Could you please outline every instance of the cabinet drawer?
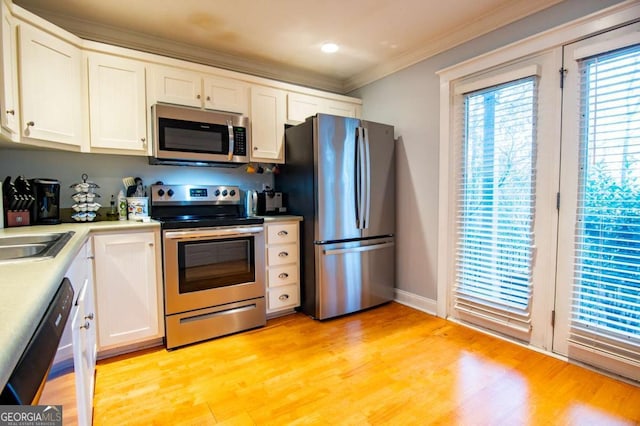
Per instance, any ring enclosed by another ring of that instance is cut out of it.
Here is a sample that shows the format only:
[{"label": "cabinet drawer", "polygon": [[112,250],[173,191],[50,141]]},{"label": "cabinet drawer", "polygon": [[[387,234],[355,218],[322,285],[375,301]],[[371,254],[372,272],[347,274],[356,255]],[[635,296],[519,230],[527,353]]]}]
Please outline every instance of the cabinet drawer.
[{"label": "cabinet drawer", "polygon": [[275,244],[296,242],[298,239],[298,223],[276,224],[272,224],[268,225],[267,238],[267,244]]},{"label": "cabinet drawer", "polygon": [[285,244],[272,247],[268,247],[267,252],[267,262],[268,266],[289,264],[298,262],[297,244],[293,243],[294,244]]},{"label": "cabinet drawer", "polygon": [[290,285],[268,290],[268,310],[272,311],[287,308],[295,307],[299,305],[299,289],[297,285]]},{"label": "cabinet drawer", "polygon": [[268,286],[271,287],[297,283],[298,281],[298,264],[293,264],[273,267],[269,268],[268,275]]}]

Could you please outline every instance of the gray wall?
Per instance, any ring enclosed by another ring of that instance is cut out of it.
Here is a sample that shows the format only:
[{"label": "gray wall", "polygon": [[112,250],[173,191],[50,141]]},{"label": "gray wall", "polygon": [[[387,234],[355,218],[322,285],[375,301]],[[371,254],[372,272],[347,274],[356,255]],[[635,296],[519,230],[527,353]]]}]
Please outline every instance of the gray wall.
[{"label": "gray wall", "polygon": [[75,192],[69,186],[80,181],[83,173],[89,174],[89,179],[101,187],[96,191],[102,197],[98,202],[108,207],[111,193],[117,195],[119,190],[124,188],[122,178],[126,176],[141,177],[146,186],[160,180],[167,184],[177,184],[188,183],[192,184],[239,185],[243,190],[250,189],[262,190],[263,184],[273,186],[273,174],[247,174],[244,167],[234,168],[204,167],[190,167],[149,165],[146,157],[75,153],[59,151],[54,151],[0,148],[0,179],[10,175],[13,179],[20,174],[28,178],[55,178],[61,181],[61,207],[69,207],[74,203],[70,196]]},{"label": "gray wall", "polygon": [[586,15],[619,2],[618,0],[567,0],[550,8],[435,56],[355,91],[349,94],[363,99],[363,115],[366,119],[394,125],[396,134],[399,139],[397,147],[397,288],[433,300],[437,299],[436,280],[437,273],[439,132],[439,80],[436,71]]}]

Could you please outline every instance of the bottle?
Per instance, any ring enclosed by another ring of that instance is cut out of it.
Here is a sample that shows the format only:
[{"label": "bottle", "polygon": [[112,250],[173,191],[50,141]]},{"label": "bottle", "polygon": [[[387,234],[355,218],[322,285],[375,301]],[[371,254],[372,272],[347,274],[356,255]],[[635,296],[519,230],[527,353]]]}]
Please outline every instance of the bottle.
[{"label": "bottle", "polygon": [[118,195],[118,210],[119,220],[127,220],[127,203],[126,199],[122,190],[121,189]]}]

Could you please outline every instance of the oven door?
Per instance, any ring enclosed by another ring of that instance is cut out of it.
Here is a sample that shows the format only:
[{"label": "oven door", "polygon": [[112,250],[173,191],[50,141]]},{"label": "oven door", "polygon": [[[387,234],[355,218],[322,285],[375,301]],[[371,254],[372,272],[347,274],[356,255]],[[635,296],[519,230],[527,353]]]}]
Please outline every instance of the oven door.
[{"label": "oven door", "polygon": [[265,295],[265,286],[264,235],[262,226],[242,226],[237,227],[211,228],[163,231],[164,253],[165,296],[166,315],[169,315],[209,307],[262,297]]}]

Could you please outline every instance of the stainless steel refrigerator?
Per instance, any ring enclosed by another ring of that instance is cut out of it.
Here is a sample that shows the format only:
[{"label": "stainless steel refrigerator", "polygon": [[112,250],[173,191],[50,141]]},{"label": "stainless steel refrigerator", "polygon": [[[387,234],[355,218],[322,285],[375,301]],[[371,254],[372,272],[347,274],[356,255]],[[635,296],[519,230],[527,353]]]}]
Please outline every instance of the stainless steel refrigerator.
[{"label": "stainless steel refrigerator", "polygon": [[288,212],[303,216],[301,246],[301,284],[301,310],[316,319],[325,319],[357,311],[393,300],[395,279],[395,209],[394,130],[392,126],[357,119],[318,114],[301,124],[287,129],[285,133],[285,147],[286,163],[275,179],[276,189],[288,195]]}]

